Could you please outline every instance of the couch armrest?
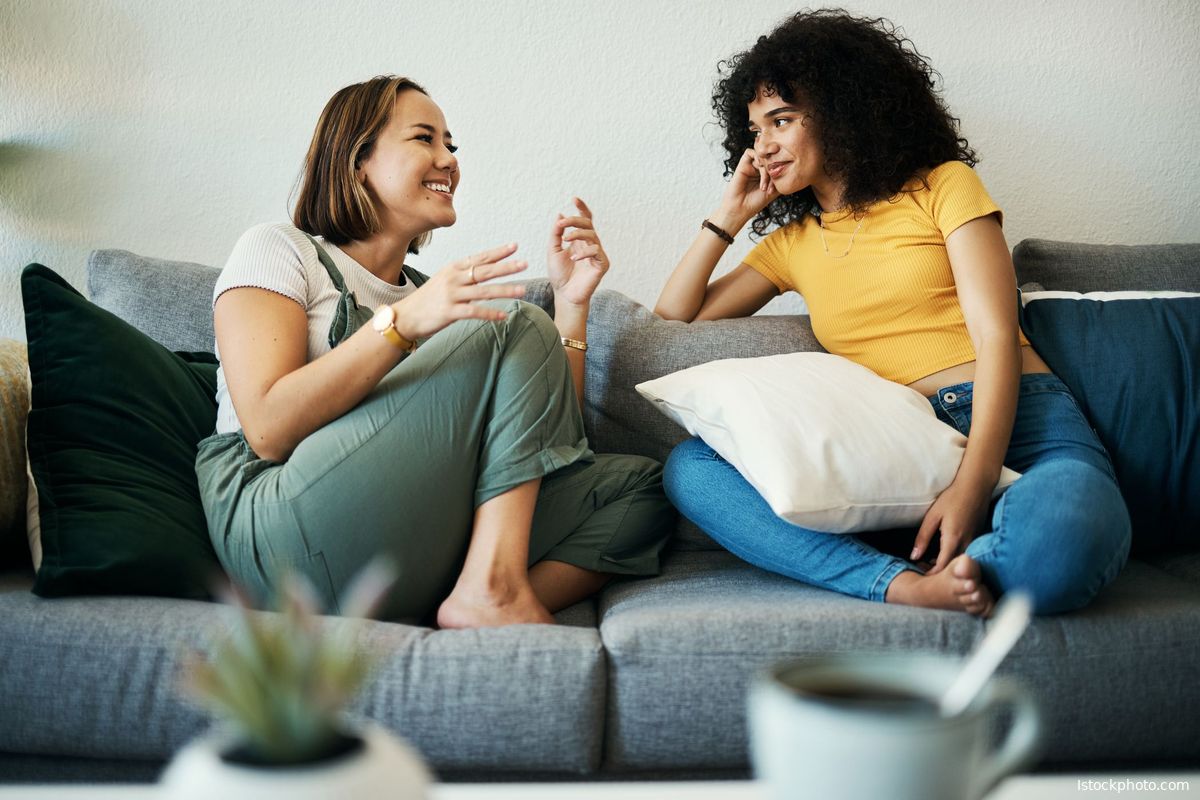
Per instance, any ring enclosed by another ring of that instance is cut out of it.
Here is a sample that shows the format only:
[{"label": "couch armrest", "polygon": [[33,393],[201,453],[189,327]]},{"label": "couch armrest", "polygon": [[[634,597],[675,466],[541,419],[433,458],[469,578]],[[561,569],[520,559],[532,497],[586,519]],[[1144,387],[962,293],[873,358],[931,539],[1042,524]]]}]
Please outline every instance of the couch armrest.
[{"label": "couch armrest", "polygon": [[26,537],[27,461],[25,437],[30,401],[30,392],[27,350],[25,343],[3,338],[0,342],[0,573],[30,566],[30,556]]}]

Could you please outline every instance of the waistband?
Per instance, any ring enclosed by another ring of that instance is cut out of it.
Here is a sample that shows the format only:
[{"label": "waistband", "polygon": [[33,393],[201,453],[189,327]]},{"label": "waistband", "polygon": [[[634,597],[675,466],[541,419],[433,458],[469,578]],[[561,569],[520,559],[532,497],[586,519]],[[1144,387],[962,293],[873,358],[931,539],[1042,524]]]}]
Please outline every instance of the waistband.
[{"label": "waistband", "polygon": [[[1042,391],[1059,391],[1071,394],[1070,389],[1062,380],[1052,373],[1026,373],[1021,376],[1019,387],[1019,395],[1030,394]],[[973,395],[973,380],[945,386],[939,389],[934,394],[927,397],[930,402],[936,405],[939,401],[950,404],[970,402]]]}]

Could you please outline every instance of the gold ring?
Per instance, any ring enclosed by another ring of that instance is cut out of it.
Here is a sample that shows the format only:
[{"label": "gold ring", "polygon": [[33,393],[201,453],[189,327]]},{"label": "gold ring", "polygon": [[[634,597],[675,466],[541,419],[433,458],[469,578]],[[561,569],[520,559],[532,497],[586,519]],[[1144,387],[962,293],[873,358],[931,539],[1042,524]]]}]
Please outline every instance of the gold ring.
[{"label": "gold ring", "polygon": [[469,278],[472,285],[476,284],[477,282],[475,274],[475,265],[473,264],[468,268]]}]

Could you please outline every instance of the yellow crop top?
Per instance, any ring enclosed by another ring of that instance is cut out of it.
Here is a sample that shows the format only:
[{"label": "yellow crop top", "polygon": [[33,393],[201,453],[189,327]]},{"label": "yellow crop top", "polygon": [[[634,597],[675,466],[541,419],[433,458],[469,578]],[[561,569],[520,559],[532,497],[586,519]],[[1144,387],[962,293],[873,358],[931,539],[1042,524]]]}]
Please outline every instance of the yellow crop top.
[{"label": "yellow crop top", "polygon": [[[767,235],[743,260],[782,291],[793,290],[805,297],[816,338],[826,350],[866,366],[887,379],[904,384],[976,358],[958,298],[944,238],[966,222],[995,213],[1002,220],[1002,212],[991,199],[973,169],[961,162],[947,162],[927,173],[928,189],[917,179],[897,196],[873,204],[859,223],[849,212],[824,215],[824,241],[816,218],[793,222]],[[1029,343],[1018,331],[1022,346]]]}]

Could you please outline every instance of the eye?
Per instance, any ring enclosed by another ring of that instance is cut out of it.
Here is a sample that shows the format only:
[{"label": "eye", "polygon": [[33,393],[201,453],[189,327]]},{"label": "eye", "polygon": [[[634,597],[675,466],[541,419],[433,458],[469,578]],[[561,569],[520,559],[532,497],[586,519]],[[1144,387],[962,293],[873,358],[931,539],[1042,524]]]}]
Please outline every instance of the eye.
[{"label": "eye", "polygon": [[446,147],[448,151],[452,154],[456,153],[459,149],[459,147],[455,145],[451,144],[447,144]]},{"label": "eye", "polygon": [[433,142],[433,138],[431,134],[421,134],[414,137],[417,140],[423,141],[427,143],[432,144]]},{"label": "eye", "polygon": [[782,127],[792,121],[792,119],[787,117],[778,117],[773,120],[775,127]]},{"label": "eye", "polygon": [[749,133],[752,140],[758,138],[761,132],[761,131],[754,129],[749,129]]}]

